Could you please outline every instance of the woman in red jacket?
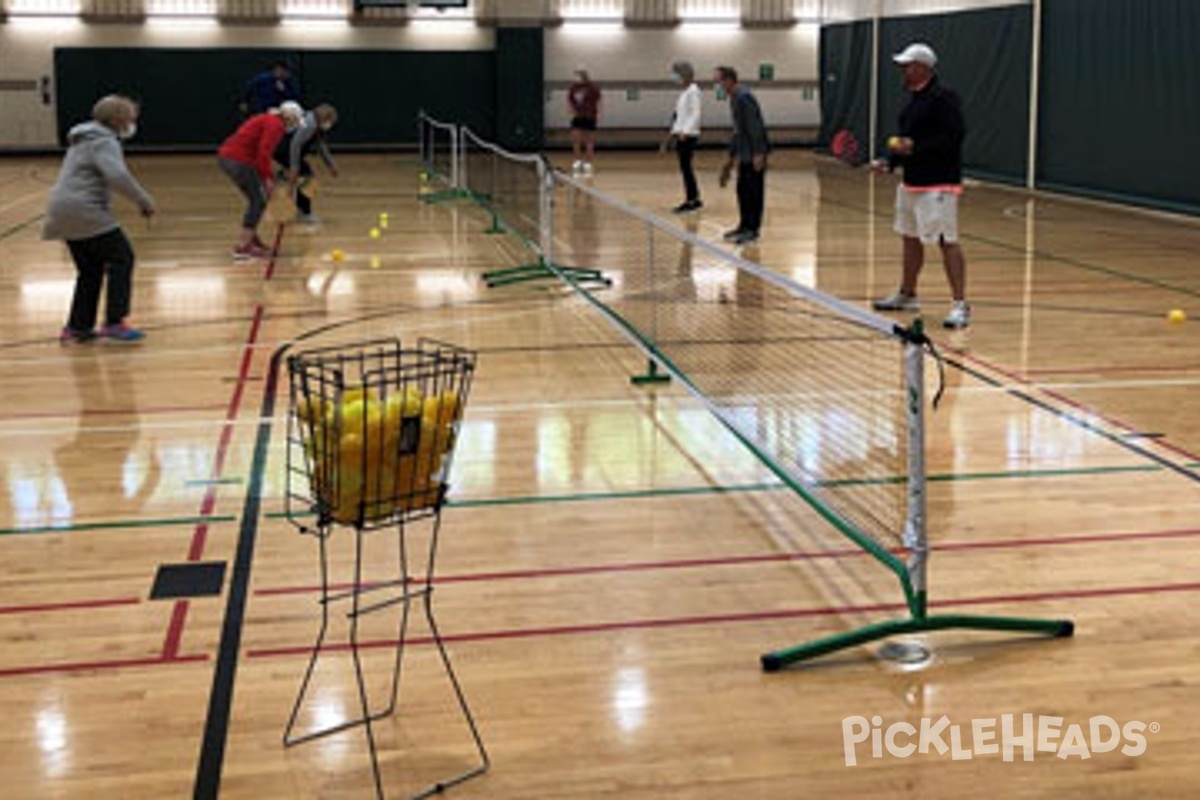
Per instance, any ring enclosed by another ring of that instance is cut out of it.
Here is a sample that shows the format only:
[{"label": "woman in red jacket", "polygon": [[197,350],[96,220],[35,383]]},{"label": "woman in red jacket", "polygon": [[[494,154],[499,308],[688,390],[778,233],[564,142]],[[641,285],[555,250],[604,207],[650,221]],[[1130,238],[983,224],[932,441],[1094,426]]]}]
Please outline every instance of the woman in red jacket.
[{"label": "woman in red jacket", "polygon": [[296,126],[300,121],[291,110],[272,109],[268,112],[255,115],[246,120],[219,148],[219,166],[247,199],[248,205],[242,219],[242,228],[233,251],[233,257],[238,260],[270,257],[270,249],[257,237],[257,226],[266,208],[273,184],[273,172],[272,159],[275,148],[288,130]]}]

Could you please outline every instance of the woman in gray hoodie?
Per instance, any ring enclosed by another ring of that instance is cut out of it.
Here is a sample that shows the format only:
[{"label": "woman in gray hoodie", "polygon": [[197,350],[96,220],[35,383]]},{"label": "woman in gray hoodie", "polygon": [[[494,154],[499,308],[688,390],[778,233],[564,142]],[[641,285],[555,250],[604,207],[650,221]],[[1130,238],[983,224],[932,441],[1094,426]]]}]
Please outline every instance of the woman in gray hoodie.
[{"label": "woman in gray hoodie", "polygon": [[111,209],[111,190],[115,190],[135,203],[145,218],[155,214],[155,202],[127,170],[120,141],[134,136],[139,107],[127,98],[111,94],[99,100],[92,109],[93,121],[74,126],[67,135],[69,148],[56,183],[51,192],[43,228],[43,239],[66,241],[78,272],[70,315],[59,339],[64,343],[87,341],[98,336],[95,329],[101,292],[107,278],[106,320],[98,335],[117,341],[137,341],[144,337],[142,332],[125,324],[130,308],[134,252]]}]

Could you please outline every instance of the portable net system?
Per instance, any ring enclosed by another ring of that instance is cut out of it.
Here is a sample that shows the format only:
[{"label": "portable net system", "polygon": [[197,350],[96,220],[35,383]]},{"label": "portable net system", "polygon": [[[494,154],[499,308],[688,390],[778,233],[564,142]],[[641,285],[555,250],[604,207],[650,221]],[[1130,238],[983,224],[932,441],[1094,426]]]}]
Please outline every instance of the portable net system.
[{"label": "portable net system", "polygon": [[[542,270],[565,282],[648,356],[649,368],[635,383],[674,378],[710,411],[753,454],[837,530],[897,575],[910,615],[765,654],[760,661],[766,670],[893,635],[956,627],[1069,636],[1074,631],[1071,621],[928,614],[926,577],[929,550],[926,526],[925,411],[927,404],[924,364],[929,344],[919,322],[905,327],[751,262],[565,174],[548,169],[540,156],[509,155],[463,130],[460,158],[470,195],[531,246]],[[476,173],[485,164],[501,178],[483,178]],[[526,266],[511,279],[522,280],[537,276]]]}]

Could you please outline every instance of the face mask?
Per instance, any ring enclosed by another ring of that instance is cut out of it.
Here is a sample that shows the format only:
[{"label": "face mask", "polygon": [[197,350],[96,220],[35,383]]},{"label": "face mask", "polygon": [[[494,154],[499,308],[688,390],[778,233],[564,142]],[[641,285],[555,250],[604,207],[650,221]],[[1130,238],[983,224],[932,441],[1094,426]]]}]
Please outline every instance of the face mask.
[{"label": "face mask", "polygon": [[682,77],[676,73],[672,73],[672,82],[677,85],[682,85],[683,81]]},{"label": "face mask", "polygon": [[137,129],[137,122],[129,122],[126,126],[120,133],[119,136],[122,140],[127,140],[132,138],[136,135]]}]

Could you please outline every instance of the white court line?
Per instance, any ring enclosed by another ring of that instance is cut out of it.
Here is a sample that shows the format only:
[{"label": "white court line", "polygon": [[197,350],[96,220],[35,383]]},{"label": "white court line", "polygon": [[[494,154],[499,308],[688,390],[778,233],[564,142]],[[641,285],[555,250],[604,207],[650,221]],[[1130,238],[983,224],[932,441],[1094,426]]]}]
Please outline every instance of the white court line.
[{"label": "white court line", "polygon": [[[266,420],[277,426],[287,421],[287,413],[281,413],[271,418],[247,417],[230,423],[223,418],[198,419],[113,425],[79,426],[74,418],[66,418],[63,425],[29,429],[5,430],[5,428],[18,425],[20,421],[0,421],[0,438],[12,438],[46,436],[83,433],[121,433],[143,431],[184,430],[204,430],[229,426],[233,428],[255,428]],[[564,410],[645,405],[644,398],[631,397],[620,399],[519,403],[486,405],[469,404],[469,412],[475,414],[500,413],[535,410]]]}]

